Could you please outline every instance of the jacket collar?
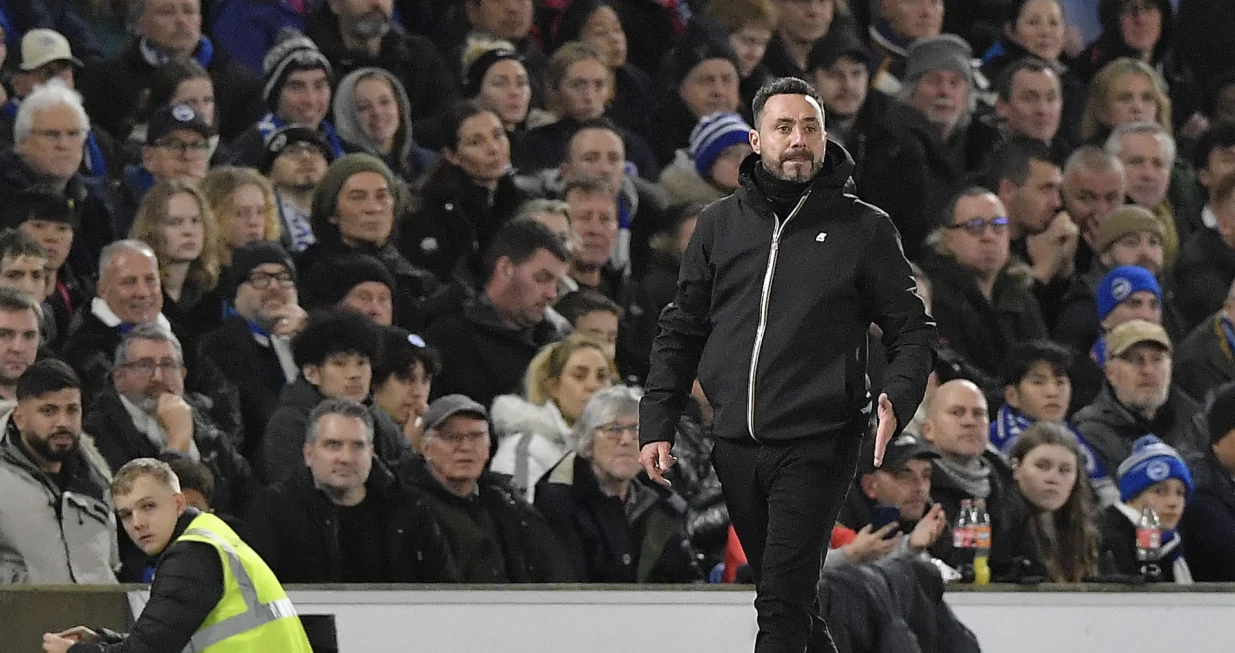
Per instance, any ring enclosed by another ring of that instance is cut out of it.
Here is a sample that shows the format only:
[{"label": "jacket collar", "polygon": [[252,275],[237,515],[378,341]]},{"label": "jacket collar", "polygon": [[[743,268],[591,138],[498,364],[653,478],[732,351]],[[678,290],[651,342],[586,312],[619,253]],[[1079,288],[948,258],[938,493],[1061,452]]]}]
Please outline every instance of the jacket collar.
[{"label": "jacket collar", "polygon": [[[854,161],[844,147],[828,139],[825,143],[824,164],[809,186],[809,192],[813,195],[826,196],[848,192],[854,167]],[[761,165],[761,156],[752,152],[740,165],[739,184],[736,194],[740,200],[751,204],[767,216],[773,215],[771,205],[758,189],[754,178],[756,165]],[[820,200],[812,197],[815,202]]]}]

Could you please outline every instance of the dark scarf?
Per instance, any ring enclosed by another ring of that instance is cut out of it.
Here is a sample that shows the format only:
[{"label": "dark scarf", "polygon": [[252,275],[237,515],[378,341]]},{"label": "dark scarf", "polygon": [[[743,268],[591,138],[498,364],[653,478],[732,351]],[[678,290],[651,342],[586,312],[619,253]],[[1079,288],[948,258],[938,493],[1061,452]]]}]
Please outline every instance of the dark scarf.
[{"label": "dark scarf", "polygon": [[810,187],[813,179],[802,182],[796,182],[780,179],[767,170],[763,163],[755,164],[754,177],[755,185],[768,201],[778,217],[783,218],[787,217]]}]

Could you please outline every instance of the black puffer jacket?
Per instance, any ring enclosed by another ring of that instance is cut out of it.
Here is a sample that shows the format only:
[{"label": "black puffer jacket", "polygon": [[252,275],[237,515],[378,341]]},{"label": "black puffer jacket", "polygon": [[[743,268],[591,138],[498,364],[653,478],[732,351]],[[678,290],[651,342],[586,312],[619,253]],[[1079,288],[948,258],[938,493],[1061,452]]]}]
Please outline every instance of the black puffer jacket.
[{"label": "black puffer jacket", "polygon": [[757,187],[753,176],[760,157],[753,154],[742,163],[739,190],[705,209],[681,265],[677,298],[660,317],[660,332],[655,341],[645,395],[641,403],[641,443],[671,441],[696,376],[714,409],[716,436],[730,439],[789,440],[804,437],[852,437],[862,431],[871,405],[866,376],[867,338],[871,323],[880,325],[890,361],[883,382],[900,426],[909,423],[924,394],[926,380],[935,362],[936,328],[914,291],[910,268],[901,251],[896,231],[886,214],[847,192],[854,163],[841,146],[828,142],[824,165],[793,213],[781,219]]},{"label": "black puffer jacket", "polygon": [[[282,583],[339,583],[362,582],[344,573],[355,564],[342,559],[348,549],[341,540],[353,535],[340,532],[340,510],[314,484],[311,470],[303,469],[300,473],[262,491],[251,504],[245,516],[245,539],[261,556]],[[399,485],[391,472],[375,458],[366,485],[365,503],[373,503],[372,511],[381,523],[384,541],[372,544],[372,549],[382,551],[388,576],[383,582],[402,583],[445,583],[458,581],[458,572],[450,555],[446,539],[422,496]]]},{"label": "black puffer jacket", "polygon": [[701,425],[697,415],[685,415],[679,424],[674,451],[677,462],[666,475],[675,491],[681,494],[688,504],[685,519],[685,533],[694,548],[705,556],[706,569],[723,560],[730,520],[719,479],[710,459],[714,443],[710,427]]},{"label": "black puffer jacket", "polygon": [[1093,403],[1076,413],[1074,420],[1076,429],[1092,447],[1107,470],[1115,470],[1132,452],[1132,444],[1140,437],[1149,434],[1155,435],[1184,455],[1201,452],[1209,447],[1199,432],[1193,428],[1192,418],[1203,409],[1198,403],[1173,386],[1169,391],[1167,401],[1157,412],[1152,420],[1148,420],[1138,413],[1134,413],[1121,403],[1108,383],[1102,389]]}]

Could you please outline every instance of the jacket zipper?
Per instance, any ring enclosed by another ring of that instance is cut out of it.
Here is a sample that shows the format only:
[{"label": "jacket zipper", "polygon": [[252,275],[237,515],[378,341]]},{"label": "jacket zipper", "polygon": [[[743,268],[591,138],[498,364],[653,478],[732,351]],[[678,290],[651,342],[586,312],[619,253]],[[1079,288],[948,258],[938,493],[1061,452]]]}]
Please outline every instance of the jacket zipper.
[{"label": "jacket zipper", "polygon": [[755,409],[756,377],[758,363],[766,328],[770,299],[770,293],[777,260],[780,239],[786,226],[799,212],[810,194],[809,189],[801,198],[786,219],[782,222],[777,217],[770,248],[770,254],[762,286],[759,321],[751,359],[748,383],[748,399],[747,422],[752,439],[759,442],[755,432]]}]

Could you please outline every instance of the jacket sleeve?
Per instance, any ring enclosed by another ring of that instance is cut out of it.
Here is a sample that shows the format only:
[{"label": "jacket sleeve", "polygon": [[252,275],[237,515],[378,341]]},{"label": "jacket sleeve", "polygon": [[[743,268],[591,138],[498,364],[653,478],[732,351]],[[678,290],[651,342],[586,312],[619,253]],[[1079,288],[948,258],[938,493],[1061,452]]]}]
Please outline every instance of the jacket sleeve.
[{"label": "jacket sleeve", "polygon": [[926,312],[924,301],[916,294],[916,282],[902,249],[897,231],[885,213],[877,212],[874,218],[874,229],[867,242],[859,273],[859,287],[868,319],[881,328],[889,362],[884,375],[884,391],[888,396],[896,417],[898,434],[912,419],[924,395],[928,378],[935,365],[938,336],[935,320]]},{"label": "jacket sleeve", "polygon": [[710,314],[714,274],[710,259],[715,228],[713,211],[705,211],[698,221],[697,229],[684,254],[680,268],[676,300],[666,307],[660,317],[658,334],[653,342],[645,393],[640,403],[640,446],[662,441],[673,443],[678,423],[691,398],[690,394],[700,360],[712,328]]},{"label": "jacket sleeve", "polygon": [[75,653],[158,653],[182,650],[223,596],[223,572],[221,560],[216,550],[210,545],[195,542],[180,542],[169,548],[158,568],[157,581],[152,585],[149,602],[126,638],[117,643],[88,645],[76,644],[70,649]]},{"label": "jacket sleeve", "polygon": [[[412,504],[412,509],[415,514],[414,520],[417,525],[415,543],[417,551],[407,553],[418,553],[419,563],[418,577],[414,582],[439,583],[460,583],[461,575],[450,551],[448,543],[440,525],[427,505],[421,500],[415,497],[407,497],[405,500]],[[402,582],[402,578],[395,581]]]},{"label": "jacket sleeve", "polygon": [[1208,491],[1201,491],[1187,504],[1180,527],[1185,545],[1185,556],[1195,579],[1202,582],[1228,582],[1235,579],[1235,515],[1220,497]]},{"label": "jacket sleeve", "polygon": [[282,496],[274,487],[268,487],[259,492],[255,498],[249,502],[243,514],[240,531],[242,538],[262,559],[277,577],[282,581],[281,556],[283,545],[280,537],[282,520],[278,518],[281,510],[285,510],[286,506],[279,506]]},{"label": "jacket sleeve", "polygon": [[555,535],[563,553],[572,568],[573,574],[580,582],[589,582],[589,577],[586,551],[583,540],[575,523],[572,509],[573,505],[569,487],[548,483],[541,483],[535,493],[535,507],[542,514]]},{"label": "jacket sleeve", "polygon": [[262,443],[262,448],[257,469],[257,478],[266,483],[274,483],[282,480],[304,465],[302,450],[307,419],[307,415],[294,408],[285,406],[276,410],[268,423]]}]

